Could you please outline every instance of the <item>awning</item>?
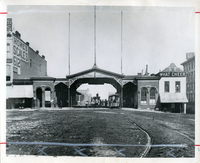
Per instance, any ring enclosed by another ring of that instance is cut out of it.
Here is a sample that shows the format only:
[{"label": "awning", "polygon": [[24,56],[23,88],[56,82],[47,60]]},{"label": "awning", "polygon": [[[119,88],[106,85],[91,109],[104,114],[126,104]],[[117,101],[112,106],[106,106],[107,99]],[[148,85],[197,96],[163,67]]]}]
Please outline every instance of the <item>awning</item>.
[{"label": "awning", "polygon": [[33,98],[33,86],[31,85],[16,85],[12,86],[7,86],[6,88],[7,92],[6,95],[7,99],[10,98]]},{"label": "awning", "polygon": [[161,93],[160,95],[160,99],[161,103],[187,103],[188,101],[187,96],[186,98],[186,94],[182,93]]}]

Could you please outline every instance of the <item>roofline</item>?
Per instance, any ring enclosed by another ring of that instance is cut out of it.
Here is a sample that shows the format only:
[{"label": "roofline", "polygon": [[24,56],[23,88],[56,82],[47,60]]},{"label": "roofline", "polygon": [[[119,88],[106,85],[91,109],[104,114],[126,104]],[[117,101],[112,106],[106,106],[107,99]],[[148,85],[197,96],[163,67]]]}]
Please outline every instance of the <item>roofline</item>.
[{"label": "roofline", "polygon": [[146,79],[151,80],[160,80],[160,77],[158,76],[140,76],[142,77],[137,77],[134,79],[139,80],[148,80]]},{"label": "roofline", "polygon": [[196,58],[195,57],[194,55],[192,58],[190,58],[182,63],[180,64],[183,65],[188,62]]},{"label": "roofline", "polygon": [[38,80],[49,81],[56,80],[56,78],[50,77],[46,76],[48,77],[32,77],[29,79],[34,80]]},{"label": "roofline", "polygon": [[12,35],[21,41],[25,44],[27,45],[26,46],[28,46],[28,49],[32,50],[34,53],[43,59],[47,62],[45,58],[41,57],[43,56],[35,52],[38,50],[34,50],[31,46],[26,44],[26,42],[23,40],[22,40],[21,36],[19,39],[13,31],[12,34]]},{"label": "roofline", "polygon": [[94,71],[98,72],[101,71],[105,73],[109,74],[123,78],[124,78],[125,75],[120,74],[113,72],[98,68],[97,66],[94,66],[90,69],[89,69],[76,73],[71,75],[67,75],[66,78],[69,78],[67,79],[72,78],[76,76],[77,76],[90,72]]}]

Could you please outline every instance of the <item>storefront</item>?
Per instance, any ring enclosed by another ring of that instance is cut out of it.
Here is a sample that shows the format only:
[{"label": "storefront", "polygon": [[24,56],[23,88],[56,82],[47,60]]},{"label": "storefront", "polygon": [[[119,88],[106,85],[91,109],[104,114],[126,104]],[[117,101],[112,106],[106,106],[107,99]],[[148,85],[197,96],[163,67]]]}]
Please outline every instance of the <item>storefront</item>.
[{"label": "storefront", "polygon": [[137,96],[138,102],[138,109],[158,110],[159,106],[159,100],[158,102],[159,93],[158,95],[159,87],[159,77],[157,76],[138,76],[136,79],[137,83],[137,87],[138,97]]},{"label": "storefront", "polygon": [[166,111],[180,113],[186,113],[186,104],[188,101],[188,100],[186,96],[186,79],[185,72],[184,72],[173,63],[157,75],[160,76],[159,85],[160,107],[161,112],[162,111]]},{"label": "storefront", "polygon": [[12,108],[32,108],[33,106],[32,107],[33,95],[33,86],[31,85],[14,85],[10,86],[7,86],[6,90],[7,92],[7,101],[6,99],[7,104],[7,108],[11,109]]}]

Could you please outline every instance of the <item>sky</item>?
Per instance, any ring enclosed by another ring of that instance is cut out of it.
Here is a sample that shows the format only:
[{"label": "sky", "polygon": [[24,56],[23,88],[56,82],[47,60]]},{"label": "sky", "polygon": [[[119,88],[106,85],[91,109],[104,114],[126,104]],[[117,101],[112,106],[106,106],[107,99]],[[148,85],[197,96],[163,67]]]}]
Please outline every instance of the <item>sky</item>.
[{"label": "sky", "polygon": [[[135,75],[140,72],[144,72],[147,64],[149,73],[157,73],[167,67],[174,62],[178,67],[182,68],[181,63],[185,61],[187,52],[194,52],[195,48],[195,33],[194,8],[168,7],[134,7],[126,6],[122,7],[118,6],[96,6],[96,61],[99,68],[118,73],[121,73],[121,55],[122,57],[122,73],[126,75]],[[31,47],[35,50],[39,50],[40,55],[45,55],[47,62],[47,70],[48,76],[65,78],[69,73],[68,64],[69,48],[70,50],[70,74],[76,73],[93,67],[94,61],[95,46],[94,45],[94,6],[8,6],[8,17],[13,19],[14,30],[20,31],[22,40],[29,42]],[[111,86],[100,86],[97,92],[93,91],[98,88],[94,85],[90,89],[93,95],[102,91],[106,95],[105,90],[112,92],[116,90]],[[78,89],[84,89],[89,86],[83,85]],[[70,14],[70,26],[69,23],[69,12]],[[123,15],[121,20],[121,11]]]}]

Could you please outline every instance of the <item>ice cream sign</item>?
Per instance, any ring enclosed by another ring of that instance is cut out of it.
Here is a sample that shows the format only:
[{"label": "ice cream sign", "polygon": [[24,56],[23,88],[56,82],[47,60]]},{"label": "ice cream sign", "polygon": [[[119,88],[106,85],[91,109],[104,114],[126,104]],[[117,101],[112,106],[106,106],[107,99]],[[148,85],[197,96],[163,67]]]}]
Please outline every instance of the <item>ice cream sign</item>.
[{"label": "ice cream sign", "polygon": [[28,61],[28,46],[22,41],[14,36],[13,37],[13,63],[14,67],[19,68],[21,67],[21,61],[29,62]]}]

